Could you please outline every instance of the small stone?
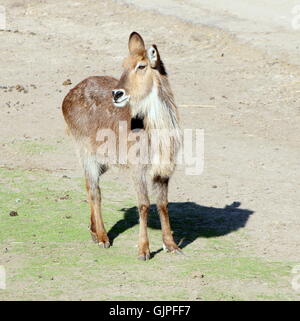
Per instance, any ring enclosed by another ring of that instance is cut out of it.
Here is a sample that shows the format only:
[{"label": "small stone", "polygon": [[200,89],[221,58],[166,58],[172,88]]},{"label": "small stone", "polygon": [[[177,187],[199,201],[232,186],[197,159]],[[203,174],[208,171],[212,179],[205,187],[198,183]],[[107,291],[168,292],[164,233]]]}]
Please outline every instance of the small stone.
[{"label": "small stone", "polygon": [[62,84],[62,85],[67,86],[72,84],[71,80],[69,79],[65,80]]},{"label": "small stone", "polygon": [[193,279],[198,278],[204,278],[204,274],[196,272],[192,274],[192,278],[195,278]]},{"label": "small stone", "polygon": [[58,198],[60,200],[67,200],[71,199],[70,195],[68,194],[65,195]]},{"label": "small stone", "polygon": [[24,91],[25,93],[25,89],[24,86],[17,84],[15,87],[15,89],[19,92],[20,92]]}]

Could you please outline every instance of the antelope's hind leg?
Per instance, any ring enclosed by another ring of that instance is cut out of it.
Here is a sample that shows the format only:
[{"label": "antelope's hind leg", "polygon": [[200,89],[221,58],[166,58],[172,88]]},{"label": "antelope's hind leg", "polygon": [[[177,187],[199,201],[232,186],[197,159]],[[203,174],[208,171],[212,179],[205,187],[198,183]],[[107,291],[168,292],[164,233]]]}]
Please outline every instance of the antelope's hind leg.
[{"label": "antelope's hind leg", "polygon": [[95,155],[88,155],[83,158],[83,165],[85,173],[86,185],[87,193],[91,211],[90,226],[90,231],[93,241],[101,247],[106,248],[110,247],[110,243],[105,229],[101,211],[101,193],[99,185],[99,178],[101,174],[105,171],[105,167],[97,162]]}]

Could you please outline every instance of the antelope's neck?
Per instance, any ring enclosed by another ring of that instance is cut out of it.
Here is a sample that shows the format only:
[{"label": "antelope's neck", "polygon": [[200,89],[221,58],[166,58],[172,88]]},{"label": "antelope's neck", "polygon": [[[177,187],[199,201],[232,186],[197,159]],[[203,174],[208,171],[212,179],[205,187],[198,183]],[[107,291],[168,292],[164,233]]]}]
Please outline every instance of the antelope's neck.
[{"label": "antelope's neck", "polygon": [[167,92],[156,86],[158,85],[154,85],[151,91],[147,97],[140,101],[131,104],[132,117],[136,117],[138,116],[143,117],[146,130],[159,129],[175,130],[179,130],[178,118],[177,111],[171,91]]}]

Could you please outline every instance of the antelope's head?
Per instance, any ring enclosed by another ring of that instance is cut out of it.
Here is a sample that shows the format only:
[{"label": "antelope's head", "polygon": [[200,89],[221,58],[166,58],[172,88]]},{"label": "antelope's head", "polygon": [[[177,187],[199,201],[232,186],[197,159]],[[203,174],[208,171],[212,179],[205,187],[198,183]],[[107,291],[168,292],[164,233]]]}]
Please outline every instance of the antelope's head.
[{"label": "antelope's head", "polygon": [[129,55],[124,59],[123,64],[124,71],[116,88],[112,92],[113,98],[113,102],[116,107],[124,107],[129,103],[136,106],[139,102],[148,97],[160,77],[167,75],[156,45],[152,45],[149,49],[146,49],[142,38],[138,33],[134,32],[130,35],[128,44],[129,50]]}]

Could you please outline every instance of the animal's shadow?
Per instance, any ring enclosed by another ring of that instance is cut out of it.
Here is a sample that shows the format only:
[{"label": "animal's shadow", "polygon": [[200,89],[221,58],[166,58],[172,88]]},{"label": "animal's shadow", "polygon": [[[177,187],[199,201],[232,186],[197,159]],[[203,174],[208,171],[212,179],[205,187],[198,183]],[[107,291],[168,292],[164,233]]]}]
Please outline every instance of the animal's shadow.
[{"label": "animal's shadow", "polygon": [[[254,213],[254,211],[240,208],[241,202],[234,202],[230,205],[227,205],[223,208],[207,207],[199,205],[193,202],[178,202],[176,203],[169,203],[169,209],[170,221],[175,241],[179,244],[180,248],[184,248],[200,237],[216,237],[228,234],[241,228],[245,227],[250,215]],[[124,218],[120,220],[112,227],[108,233],[111,242],[123,232],[139,223],[137,207],[132,207],[120,210],[124,212]],[[161,226],[158,214],[156,210],[156,206],[151,205],[148,222],[148,227],[155,229],[161,229]],[[161,251],[162,249],[157,250],[152,256]]]}]

